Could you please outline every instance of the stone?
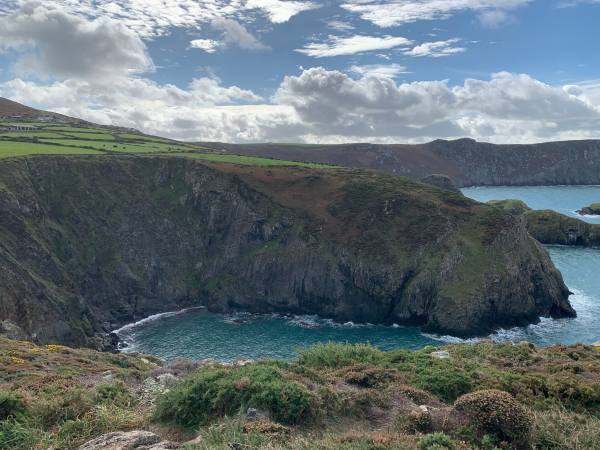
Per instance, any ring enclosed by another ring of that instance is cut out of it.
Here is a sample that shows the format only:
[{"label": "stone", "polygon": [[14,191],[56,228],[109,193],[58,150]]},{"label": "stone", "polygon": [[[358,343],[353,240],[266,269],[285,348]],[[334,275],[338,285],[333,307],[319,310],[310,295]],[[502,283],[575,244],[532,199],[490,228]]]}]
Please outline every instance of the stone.
[{"label": "stone", "polygon": [[450,359],[451,357],[450,353],[446,351],[436,351],[431,353],[430,352],[430,356],[434,358],[443,359]]},{"label": "stone", "polygon": [[151,432],[140,430],[125,432],[114,432],[103,435],[86,443],[79,447],[79,450],[158,450],[177,449],[180,445],[170,442],[162,441],[159,436]]},{"label": "stone", "polygon": [[163,373],[165,374],[158,375],[156,378],[159,384],[163,385],[164,386],[170,386],[174,384],[178,381],[178,378],[174,375],[170,373]]},{"label": "stone", "polygon": [[1,335],[9,339],[18,340],[28,340],[29,336],[15,323],[9,320],[4,320],[0,322],[0,335]]},{"label": "stone", "polygon": [[266,412],[253,408],[248,408],[248,409],[246,413],[246,420],[251,421],[268,419],[268,415]]}]

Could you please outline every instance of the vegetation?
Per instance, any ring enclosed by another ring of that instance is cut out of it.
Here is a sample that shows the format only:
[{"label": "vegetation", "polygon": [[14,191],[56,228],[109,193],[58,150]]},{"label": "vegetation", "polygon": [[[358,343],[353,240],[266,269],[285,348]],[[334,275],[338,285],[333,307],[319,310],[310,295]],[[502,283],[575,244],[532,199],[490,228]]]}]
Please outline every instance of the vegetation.
[{"label": "vegetation", "polygon": [[[525,343],[452,345],[442,348],[450,354],[449,360],[432,357],[433,346],[415,352],[403,350],[384,352],[368,345],[323,344],[301,351],[297,360],[289,362],[266,361],[243,365],[200,364],[182,360],[165,365],[149,357],[78,350],[56,345],[42,346],[0,338],[0,449],[75,448],[96,436],[116,430],[148,429],[162,433],[166,438],[186,441],[199,437],[183,447],[188,450],[241,448],[270,449],[377,450],[381,449],[448,450],[490,450],[509,448],[564,449],[596,449],[600,438],[600,352],[585,346],[537,348]],[[156,380],[171,372],[181,378],[167,389]]]},{"label": "vegetation", "polygon": [[[117,128],[100,128],[82,125],[74,126],[37,122],[32,122],[27,124],[37,128],[30,131],[0,131],[0,158],[40,155],[96,155],[120,153],[141,155],[148,154],[162,154],[204,160],[213,162],[260,166],[296,166],[316,168],[322,168],[333,167],[328,165],[255,157],[216,153],[212,150],[199,145],[180,142],[152,136],[148,136],[141,133],[123,132]],[[11,124],[0,121],[0,127]]]}]

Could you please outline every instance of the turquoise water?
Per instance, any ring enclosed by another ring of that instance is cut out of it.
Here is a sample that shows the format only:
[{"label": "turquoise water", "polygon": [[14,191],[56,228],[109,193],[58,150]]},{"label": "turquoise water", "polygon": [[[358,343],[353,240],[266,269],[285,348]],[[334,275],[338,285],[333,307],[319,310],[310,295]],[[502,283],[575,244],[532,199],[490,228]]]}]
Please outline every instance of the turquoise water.
[{"label": "turquoise water", "polygon": [[[405,327],[359,326],[352,324],[338,324],[313,317],[289,317],[241,314],[228,316],[212,314],[201,309],[172,315],[167,314],[125,327],[118,332],[127,345],[124,351],[139,351],[156,355],[163,358],[187,357],[197,359],[211,358],[227,361],[243,358],[255,359],[264,358],[292,359],[298,349],[319,342],[335,341],[342,342],[369,342],[383,349],[402,348],[418,348],[428,345],[441,345],[448,342],[462,342],[456,338],[423,334],[418,329]],[[568,287],[574,292],[571,301],[578,314],[578,318],[556,320],[544,319],[538,324],[527,327],[499,331],[488,337],[500,341],[511,340],[516,341],[527,340],[541,346],[559,343],[571,344],[579,342],[590,343],[600,340],[600,328],[597,323],[600,318],[600,249],[590,249],[548,246],[553,261],[562,272]],[[576,209],[600,201],[600,186],[587,187],[491,187],[466,189],[464,194],[481,201],[496,199],[519,198],[535,209],[550,208],[573,216]],[[600,223],[600,218],[585,218],[590,221]]]},{"label": "turquoise water", "polygon": [[593,223],[600,223],[600,216],[580,216],[575,212],[583,207],[600,202],[600,186],[546,186],[524,187],[501,187],[476,187],[463,189],[463,193],[467,196],[483,202],[491,200],[508,199],[519,199],[524,201],[531,209],[551,209],[566,215],[578,218]]}]

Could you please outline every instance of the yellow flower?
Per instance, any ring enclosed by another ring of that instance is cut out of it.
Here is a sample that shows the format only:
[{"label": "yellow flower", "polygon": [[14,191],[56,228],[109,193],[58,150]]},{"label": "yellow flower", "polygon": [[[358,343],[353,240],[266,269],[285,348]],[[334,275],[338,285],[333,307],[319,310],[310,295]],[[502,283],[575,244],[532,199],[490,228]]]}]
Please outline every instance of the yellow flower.
[{"label": "yellow flower", "polygon": [[66,348],[66,347],[61,345],[55,344],[49,344],[45,346],[49,351],[53,352],[57,352],[61,350]]},{"label": "yellow flower", "polygon": [[23,359],[18,357],[12,356],[11,355],[10,360],[12,364],[16,364],[21,365],[26,363],[27,362]]}]

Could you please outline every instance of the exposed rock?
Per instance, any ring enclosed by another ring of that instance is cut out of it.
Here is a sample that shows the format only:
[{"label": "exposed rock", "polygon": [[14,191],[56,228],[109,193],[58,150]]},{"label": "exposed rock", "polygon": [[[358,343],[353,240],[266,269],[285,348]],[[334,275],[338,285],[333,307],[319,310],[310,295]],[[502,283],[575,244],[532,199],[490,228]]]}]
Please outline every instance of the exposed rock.
[{"label": "exposed rock", "polygon": [[127,432],[115,432],[106,434],[90,441],[80,447],[79,450],[159,450],[176,449],[180,447],[177,444],[169,442],[161,441],[161,438],[156,434],[146,431],[135,430]]},{"label": "exposed rock", "polygon": [[600,215],[600,203],[595,203],[587,207],[582,208],[582,209],[577,211],[578,214],[583,215]]},{"label": "exposed rock", "polygon": [[542,316],[562,317],[575,315],[568,301],[569,292],[545,250],[530,238],[520,220],[498,209],[400,177],[363,171],[269,168],[203,163],[183,158],[113,156],[105,158],[65,157],[37,157],[0,161],[0,317],[10,320],[41,341],[93,346],[97,335],[152,314],[200,304],[215,312],[242,312],[316,314],[343,322],[415,325],[434,332],[464,336],[484,334],[496,328],[534,323]]},{"label": "exposed rock", "polygon": [[430,356],[435,358],[442,359],[450,359],[450,353],[447,351],[437,351],[430,353]]},{"label": "exposed rock", "polygon": [[265,420],[269,418],[269,416],[267,412],[261,411],[255,408],[248,408],[247,412],[246,413],[246,420],[250,421],[259,420]]},{"label": "exposed rock", "polygon": [[420,181],[423,183],[431,185],[456,193],[462,194],[460,190],[452,180],[449,176],[438,174],[434,174],[423,178]]},{"label": "exposed rock", "polygon": [[174,375],[170,373],[166,373],[158,376],[157,375],[157,380],[161,385],[166,386],[170,386],[174,384],[178,381],[178,378]]},{"label": "exposed rock", "polygon": [[27,340],[31,338],[27,334],[16,324],[9,320],[4,320],[0,322],[0,335],[9,339],[18,340]]}]

